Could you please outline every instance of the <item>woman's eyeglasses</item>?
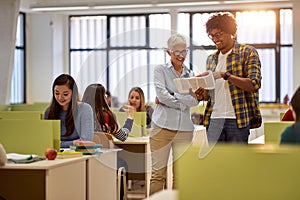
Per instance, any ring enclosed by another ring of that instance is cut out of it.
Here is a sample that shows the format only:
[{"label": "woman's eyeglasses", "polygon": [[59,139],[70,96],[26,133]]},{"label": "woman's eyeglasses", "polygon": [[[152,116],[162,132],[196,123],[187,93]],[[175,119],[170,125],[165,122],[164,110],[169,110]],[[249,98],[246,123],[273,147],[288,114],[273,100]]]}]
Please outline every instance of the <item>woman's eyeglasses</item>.
[{"label": "woman's eyeglasses", "polygon": [[177,50],[172,51],[174,50],[169,50],[176,56],[180,56],[178,55],[186,56],[188,52],[188,49],[186,49],[181,51]]}]

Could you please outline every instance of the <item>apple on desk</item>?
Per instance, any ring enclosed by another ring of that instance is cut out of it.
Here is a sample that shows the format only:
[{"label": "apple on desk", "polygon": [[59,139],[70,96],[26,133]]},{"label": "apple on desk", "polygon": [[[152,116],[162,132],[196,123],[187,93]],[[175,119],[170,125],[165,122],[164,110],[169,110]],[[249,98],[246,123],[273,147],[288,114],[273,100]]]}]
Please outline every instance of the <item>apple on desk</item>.
[{"label": "apple on desk", "polygon": [[46,158],[49,160],[55,160],[55,159],[57,155],[57,151],[55,149],[51,148],[47,148],[45,154]]}]

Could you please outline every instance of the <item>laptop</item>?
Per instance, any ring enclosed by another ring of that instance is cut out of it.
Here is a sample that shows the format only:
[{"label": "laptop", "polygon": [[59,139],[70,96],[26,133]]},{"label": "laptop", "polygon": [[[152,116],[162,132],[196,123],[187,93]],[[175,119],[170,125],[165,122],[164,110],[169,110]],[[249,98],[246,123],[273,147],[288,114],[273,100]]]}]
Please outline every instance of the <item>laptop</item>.
[{"label": "laptop", "polygon": [[[129,132],[129,136],[134,137],[141,137],[146,136],[146,112],[135,112],[134,115],[134,119],[132,128],[130,134]],[[121,128],[122,127],[123,127],[128,116],[126,112],[114,112],[114,113],[116,116],[118,122]]]}]

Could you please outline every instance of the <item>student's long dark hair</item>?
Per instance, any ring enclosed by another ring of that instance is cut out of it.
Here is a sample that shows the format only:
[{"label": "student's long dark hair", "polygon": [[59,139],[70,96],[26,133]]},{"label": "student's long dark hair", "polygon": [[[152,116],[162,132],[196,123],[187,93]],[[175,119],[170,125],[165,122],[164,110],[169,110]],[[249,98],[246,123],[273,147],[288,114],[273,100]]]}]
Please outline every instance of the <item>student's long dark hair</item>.
[{"label": "student's long dark hair", "polygon": [[296,115],[295,118],[296,123],[298,121],[300,121],[300,88],[299,86],[293,95],[290,103],[290,104],[292,107]]},{"label": "student's long dark hair", "polygon": [[60,119],[59,116],[60,111],[62,110],[62,106],[56,101],[55,96],[55,86],[67,85],[70,90],[71,88],[72,92],[72,98],[69,104],[66,117],[65,118],[66,134],[65,132],[64,136],[68,136],[72,134],[75,128],[74,122],[74,118],[73,116],[77,114],[77,102],[79,101],[78,88],[75,81],[72,76],[71,76],[67,74],[62,74],[56,78],[53,83],[52,90],[52,100],[50,106],[48,117],[48,119]]},{"label": "student's long dark hair", "polygon": [[95,122],[95,131],[100,131],[102,130],[103,132],[115,134],[118,130],[119,127],[114,115],[110,109],[105,99],[105,96],[106,92],[104,86],[100,84],[90,84],[85,90],[82,100],[82,101],[87,103],[90,104],[93,110],[96,121]]}]

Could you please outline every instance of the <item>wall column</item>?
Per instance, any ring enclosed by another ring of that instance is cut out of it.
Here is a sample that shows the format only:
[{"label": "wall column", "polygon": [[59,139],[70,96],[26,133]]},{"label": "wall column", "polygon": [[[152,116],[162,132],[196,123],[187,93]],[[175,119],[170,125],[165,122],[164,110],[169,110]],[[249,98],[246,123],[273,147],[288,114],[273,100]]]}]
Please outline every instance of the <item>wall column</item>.
[{"label": "wall column", "polygon": [[10,104],[10,98],[11,84],[12,76],[14,65],[14,57],[15,45],[16,37],[17,23],[19,12],[20,4],[20,0],[0,0],[0,33],[1,37],[0,48],[0,105],[6,104]]}]

